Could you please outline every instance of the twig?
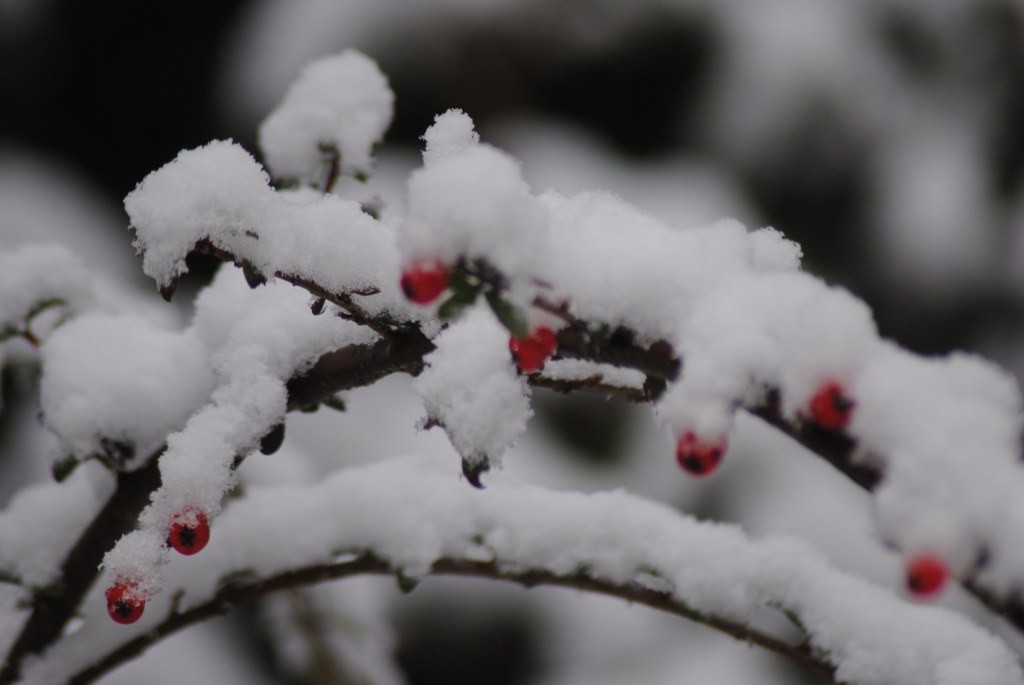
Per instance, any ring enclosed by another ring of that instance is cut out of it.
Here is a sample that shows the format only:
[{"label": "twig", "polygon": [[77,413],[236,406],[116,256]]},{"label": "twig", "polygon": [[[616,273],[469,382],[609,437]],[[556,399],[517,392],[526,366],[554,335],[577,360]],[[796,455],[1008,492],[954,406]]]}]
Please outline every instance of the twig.
[{"label": "twig", "polygon": [[95,580],[103,556],[123,534],[135,526],[138,516],[149,500],[149,494],[159,486],[159,473],[156,463],[162,448],[149,458],[145,466],[133,472],[120,472],[117,477],[117,488],[112,496],[81,535],[64,560],[61,571],[61,587],[59,592],[43,593],[39,592],[33,597],[30,615],[8,653],[0,674],[0,684],[5,685],[14,682],[19,676],[21,663],[26,656],[40,653],[59,638],[65,626],[75,613],[83,598]]},{"label": "twig", "polygon": [[[366,326],[383,337],[389,338],[394,335],[395,329],[379,321],[370,315],[352,299],[351,294],[331,292],[314,281],[301,275],[275,271],[273,277],[306,290],[315,297],[331,302],[346,312],[345,318],[358,324]],[[194,252],[214,257],[237,265],[242,264],[242,260],[231,252],[215,246],[207,240],[202,240],[195,245]],[[375,289],[362,289],[353,293],[358,294],[374,294],[379,291]]]},{"label": "twig", "polygon": [[[150,494],[161,485],[157,459],[163,451],[162,447],[148,458],[145,466],[135,471],[118,473],[116,491],[79,537],[62,564],[61,585],[58,592],[37,593],[33,598],[29,617],[8,653],[0,673],[0,685],[9,685],[17,680],[23,660],[28,656],[41,653],[58,639],[97,577],[102,558],[121,536],[135,527],[140,513],[148,503]],[[356,345],[344,347],[322,356],[314,366],[288,383],[289,411],[311,407],[339,391],[372,384],[381,378],[396,372],[418,373],[422,368],[422,357],[434,347],[417,329],[398,331],[395,341],[381,340],[372,345]]]},{"label": "twig", "polygon": [[[429,572],[433,575],[472,576],[516,583],[529,588],[537,586],[557,586],[610,596],[642,605],[706,625],[747,643],[755,644],[792,660],[820,678],[822,682],[838,685],[834,666],[815,654],[807,642],[792,645],[777,637],[740,623],[696,611],[669,593],[651,589],[634,582],[618,583],[584,573],[561,576],[544,569],[504,570],[498,563],[455,558],[444,558],[435,562]],[[345,561],[299,568],[260,580],[232,584],[222,590],[214,599],[180,613],[173,613],[152,629],[117,648],[71,678],[68,685],[87,685],[118,665],[134,657],[162,638],[195,623],[226,613],[238,605],[249,602],[275,591],[365,574],[380,575],[396,575],[401,571],[369,551]]]},{"label": "twig", "polygon": [[593,392],[618,397],[634,403],[643,403],[648,401],[648,396],[642,388],[616,385],[604,382],[602,374],[595,374],[581,379],[557,379],[544,376],[538,373],[528,376],[528,381],[531,386],[547,388],[562,394],[567,394],[577,391]]}]

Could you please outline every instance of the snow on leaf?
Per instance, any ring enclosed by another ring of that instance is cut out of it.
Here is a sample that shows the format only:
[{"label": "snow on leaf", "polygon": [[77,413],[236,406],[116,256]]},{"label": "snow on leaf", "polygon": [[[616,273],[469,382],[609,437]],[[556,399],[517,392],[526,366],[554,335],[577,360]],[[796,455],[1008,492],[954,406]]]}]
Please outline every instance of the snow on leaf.
[{"label": "snow on leaf", "polygon": [[94,313],[80,316],[57,329],[42,347],[43,371],[41,382],[41,402],[46,424],[72,453],[81,456],[108,452],[104,444],[119,444],[132,447],[112,454],[118,468],[131,470],[141,465],[136,458],[146,455],[165,440],[167,434],[180,428],[194,411],[206,401],[212,388],[206,348],[194,335],[164,330],[137,316]]},{"label": "snow on leaf", "polygon": [[65,248],[57,245],[35,245],[29,244],[0,252],[0,340],[10,331],[21,330],[29,319],[50,303],[66,306],[72,311],[81,310],[93,298],[92,277],[75,255]]},{"label": "snow on leaf", "polygon": [[372,149],[381,139],[391,120],[394,98],[386,78],[372,60],[359,52],[349,50],[315,61],[304,68],[281,102],[264,121],[259,130],[259,144],[266,157],[267,165],[276,178],[314,181],[323,164],[324,149],[336,150],[340,160],[341,171],[348,174],[369,174],[372,170]]},{"label": "snow on leaf", "polygon": [[522,178],[518,162],[503,152],[487,145],[468,145],[465,149],[439,158],[426,167],[416,170],[409,179],[408,213],[399,227],[399,249],[405,262],[421,259],[437,259],[451,264],[461,256],[470,259],[482,257],[508,276],[523,275],[545,250],[547,215]]},{"label": "snow on leaf", "polygon": [[143,257],[143,270],[162,288],[171,286],[175,279],[187,271],[185,257],[198,241],[218,235],[229,235],[256,240],[252,233],[274,197],[267,174],[249,153],[232,141],[214,141],[199,148],[183,151],[172,161],[146,176],[123,201],[136,235],[134,244]]}]

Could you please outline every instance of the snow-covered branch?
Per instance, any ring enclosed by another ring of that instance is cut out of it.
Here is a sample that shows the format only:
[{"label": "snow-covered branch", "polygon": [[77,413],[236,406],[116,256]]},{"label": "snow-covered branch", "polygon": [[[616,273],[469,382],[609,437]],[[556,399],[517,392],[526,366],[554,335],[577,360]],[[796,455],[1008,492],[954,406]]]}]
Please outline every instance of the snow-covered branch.
[{"label": "snow-covered branch", "polygon": [[[146,177],[124,201],[145,269],[168,300],[197,251],[242,269],[222,268],[196,299],[192,320],[182,328],[93,298],[93,279],[65,252],[34,248],[0,256],[0,341],[21,338],[40,362],[43,423],[53,434],[55,473],[63,483],[34,488],[0,514],[0,570],[30,608],[11,640],[0,682],[87,682],[171,632],[270,592],[358,574],[394,574],[408,589],[430,574],[476,575],[531,585],[559,585],[624,598],[691,619],[790,657],[835,683],[1024,683],[1018,660],[1006,645],[952,611],[915,605],[833,568],[801,542],[772,536],[753,541],[734,526],[702,522],[623,491],[583,494],[512,482],[496,470],[527,428],[535,388],[593,392],[650,405],[676,445],[675,461],[691,476],[708,477],[727,456],[737,412],[752,413],[821,456],[873,496],[878,538],[903,556],[910,592],[932,598],[954,576],[990,609],[1024,630],[1023,471],[1020,461],[1021,394],[1008,374],[971,355],[926,360],[880,338],[865,303],[800,269],[800,248],[771,227],[751,231],[734,220],[678,231],[605,192],[534,193],[514,158],[480,141],[469,116],[455,109],[440,116],[424,135],[423,165],[411,173],[401,211],[381,215],[331,192],[341,177],[363,177],[372,170],[372,152],[391,119],[392,94],[375,63],[349,51],[311,65],[259,132],[267,169],[232,140],[188,150]],[[337,392],[369,386],[395,373],[410,374],[424,413],[420,427],[442,426],[472,485],[490,470],[485,491],[466,487],[453,464],[418,458],[389,460],[359,470],[334,466],[314,485],[240,488],[239,466],[257,449],[270,454],[282,445],[287,412],[337,404]],[[40,544],[22,534],[26,521],[63,497],[75,498],[66,516],[49,519]],[[752,618],[776,610],[800,627],[799,641],[754,627]],[[107,610],[110,632],[67,629],[77,611],[93,627]],[[53,308],[61,313],[41,335],[34,323]],[[187,572],[172,551],[191,557]],[[94,585],[101,565],[107,584]]]},{"label": "snow-covered branch", "polygon": [[[127,640],[118,632],[88,654],[76,648],[77,636],[66,638],[31,674],[54,678],[65,672],[47,671],[46,661],[60,664],[83,683],[169,633],[276,590],[360,574],[394,574],[407,590],[430,574],[476,575],[531,585],[555,585],[606,594],[673,613],[793,658],[829,681],[865,685],[900,682],[906,685],[965,682],[957,677],[970,673],[970,682],[1008,685],[1024,681],[1016,657],[1000,642],[949,610],[908,604],[889,593],[834,569],[799,541],[781,538],[749,539],[733,526],[702,522],[620,491],[588,494],[551,491],[534,486],[497,482],[486,491],[476,491],[452,479],[443,463],[407,458],[339,472],[318,486],[254,489],[218,520],[221,541],[190,564],[131,631]],[[807,633],[781,637],[753,627],[750,620],[761,611],[782,611]]]},{"label": "snow-covered branch", "polygon": [[[743,624],[699,613],[669,594],[636,582],[618,583],[596,578],[584,571],[562,576],[546,570],[527,569],[512,572],[493,562],[464,559],[441,558],[432,564],[428,575],[475,577],[516,583],[527,587],[552,586],[609,596],[634,604],[642,605],[702,624],[727,634],[743,642],[756,645],[792,660],[820,677],[822,682],[835,683],[835,667],[814,653],[806,640],[795,644]],[[127,642],[68,679],[69,685],[86,685],[168,636],[197,623],[229,612],[239,606],[276,592],[362,575],[396,576],[400,571],[370,552],[363,552],[343,561],[294,569],[265,579],[247,579],[226,585],[214,599],[184,611],[173,613],[145,633]]]}]

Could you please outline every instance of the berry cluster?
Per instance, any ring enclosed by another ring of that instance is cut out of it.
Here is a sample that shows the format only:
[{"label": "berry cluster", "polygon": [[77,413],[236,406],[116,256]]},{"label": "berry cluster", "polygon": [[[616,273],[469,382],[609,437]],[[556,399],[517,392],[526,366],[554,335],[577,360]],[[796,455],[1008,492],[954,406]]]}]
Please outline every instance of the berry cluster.
[{"label": "berry cluster", "polygon": [[[206,546],[210,538],[210,529],[206,514],[198,508],[188,507],[173,517],[168,529],[167,544],[180,553],[187,556],[198,553]],[[129,581],[120,581],[115,583],[106,590],[107,609],[111,619],[120,624],[130,624],[139,620],[143,613],[146,599],[136,583]]]},{"label": "berry cluster", "polygon": [[[453,285],[451,269],[441,261],[415,260],[402,273],[400,283],[403,292],[410,301],[420,305],[428,305],[435,301],[451,286],[456,290],[452,300],[463,306],[473,301],[479,291],[460,292],[459,285]],[[509,349],[520,370],[527,374],[539,371],[556,350],[557,342],[555,331],[546,326],[537,326],[524,337],[512,336],[509,340]],[[500,320],[511,330],[518,330],[517,326],[509,321],[515,321],[517,315],[494,291],[490,291],[486,298]],[[443,312],[448,305],[442,305]]]}]

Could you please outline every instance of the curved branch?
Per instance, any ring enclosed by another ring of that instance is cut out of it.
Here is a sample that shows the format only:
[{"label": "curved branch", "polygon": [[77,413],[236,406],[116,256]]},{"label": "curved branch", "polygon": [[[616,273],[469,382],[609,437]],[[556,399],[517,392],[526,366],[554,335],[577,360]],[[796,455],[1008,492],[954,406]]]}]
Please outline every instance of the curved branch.
[{"label": "curved branch", "polygon": [[[516,583],[526,587],[545,586],[563,587],[608,596],[643,605],[705,625],[747,643],[755,644],[790,659],[820,678],[822,682],[837,684],[834,666],[813,653],[808,642],[792,645],[779,638],[737,622],[698,612],[667,593],[651,589],[634,582],[616,583],[581,572],[565,577],[540,569],[512,571],[503,569],[494,561],[486,562],[460,558],[443,558],[434,562],[430,575],[472,576]],[[173,612],[157,626],[124,644],[69,679],[69,685],[85,685],[94,681],[118,665],[133,658],[164,637],[198,622],[227,613],[235,607],[276,591],[359,575],[396,575],[400,571],[370,552],[365,551],[348,560],[296,569],[260,580],[231,584],[224,588],[210,601],[182,612]]]}]

